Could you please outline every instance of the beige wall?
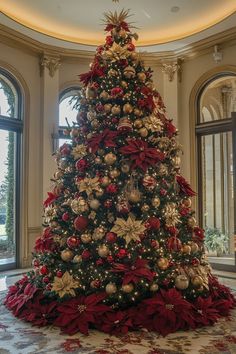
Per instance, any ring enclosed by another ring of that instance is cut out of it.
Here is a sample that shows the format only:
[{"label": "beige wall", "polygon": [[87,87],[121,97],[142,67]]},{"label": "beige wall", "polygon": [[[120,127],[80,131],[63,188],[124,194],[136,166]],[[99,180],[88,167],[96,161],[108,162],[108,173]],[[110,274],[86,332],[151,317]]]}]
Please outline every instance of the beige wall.
[{"label": "beige wall", "polygon": [[[51,133],[55,132],[57,124],[57,99],[61,90],[67,87],[71,84],[79,83],[78,78],[78,74],[87,71],[89,66],[89,60],[67,60],[61,63],[59,70],[53,78],[48,76],[48,69],[40,78],[39,63],[39,58],[35,55],[29,53],[0,43],[0,63],[12,66],[19,75],[23,77],[29,92],[29,120],[28,124],[29,132],[29,150],[24,152],[26,160],[28,183],[25,193],[27,197],[26,204],[22,204],[22,213],[27,213],[25,230],[22,230],[21,243],[24,249],[21,253],[21,266],[27,266],[30,261],[30,253],[33,247],[35,239],[40,231],[42,219],[42,202],[45,197],[46,191],[50,183],[50,179],[55,168],[54,160],[51,156],[52,148]],[[179,138],[184,147],[184,155],[182,163],[182,172],[189,180],[190,176],[190,143],[189,128],[192,117],[189,116],[189,102],[191,90],[200,76],[216,66],[210,53],[182,63],[183,71],[181,84],[176,84],[176,77],[171,87],[161,70],[160,62],[147,63],[154,69],[153,77],[155,85],[164,99],[170,118],[174,118],[178,125],[180,132]],[[224,49],[223,56],[223,62],[220,64],[232,64],[236,63],[236,46]],[[45,126],[49,131],[45,136]],[[42,102],[48,106],[41,107]],[[23,206],[27,205],[27,211]],[[174,117],[175,113],[179,117]]]}]

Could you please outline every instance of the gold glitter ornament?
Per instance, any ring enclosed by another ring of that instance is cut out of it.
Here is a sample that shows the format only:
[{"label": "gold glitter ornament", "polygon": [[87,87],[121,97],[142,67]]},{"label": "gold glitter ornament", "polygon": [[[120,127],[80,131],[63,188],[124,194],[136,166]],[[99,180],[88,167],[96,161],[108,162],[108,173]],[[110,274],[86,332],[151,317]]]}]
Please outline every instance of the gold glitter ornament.
[{"label": "gold glitter ornament", "polygon": [[135,69],[131,66],[127,66],[124,70],[123,75],[124,73],[125,78],[131,79],[132,78],[136,75],[136,73]]},{"label": "gold glitter ornament", "polygon": [[108,100],[109,98],[109,93],[104,90],[103,90],[100,95],[100,99],[101,98],[105,100]]},{"label": "gold glitter ornament", "polygon": [[148,204],[144,204],[141,209],[144,213],[145,212],[149,211],[150,208]]},{"label": "gold glitter ornament", "polygon": [[119,177],[120,173],[121,172],[117,169],[114,169],[109,172],[110,177],[114,179],[115,178]]},{"label": "gold glitter ornament", "polygon": [[142,116],[142,111],[140,109],[136,108],[134,108],[134,115],[138,117]]},{"label": "gold glitter ornament", "polygon": [[139,190],[133,189],[135,190],[131,190],[127,195],[128,200],[133,203],[138,203],[141,199],[141,192],[140,194]]},{"label": "gold glitter ornament", "polygon": [[146,78],[146,74],[143,72],[141,72],[137,74],[137,76],[139,80],[139,81],[144,82],[145,82]]},{"label": "gold glitter ornament", "polygon": [[105,113],[110,113],[112,108],[112,104],[106,104],[105,103],[104,108]]},{"label": "gold glitter ornament", "polygon": [[122,286],[122,291],[126,293],[131,293],[134,289],[134,287],[132,283],[127,284]]},{"label": "gold glitter ornament", "polygon": [[109,253],[109,248],[104,244],[98,247],[98,255],[103,258],[106,258]]},{"label": "gold glitter ornament", "polygon": [[130,170],[130,164],[127,162],[122,162],[121,165],[121,171],[124,173],[128,173]]},{"label": "gold glitter ornament", "polygon": [[159,258],[157,262],[157,266],[162,270],[166,270],[169,266],[169,260],[167,258],[161,257],[163,258]]},{"label": "gold glitter ornament", "polygon": [[127,103],[126,104],[125,103],[123,107],[123,111],[125,114],[129,114],[132,113],[133,109],[133,106],[131,104]]},{"label": "gold glitter ornament", "polygon": [[175,279],[175,284],[176,288],[180,290],[184,290],[188,288],[189,284],[189,280],[187,276],[183,274],[178,275]]},{"label": "gold glitter ornament", "polygon": [[184,207],[189,208],[190,208],[192,204],[192,202],[190,198],[188,198],[183,200],[182,201],[181,203]]},{"label": "gold glitter ornament", "polygon": [[154,283],[150,286],[150,291],[155,292],[156,292],[159,288],[158,284]]},{"label": "gold glitter ornament", "polygon": [[106,154],[104,158],[105,163],[108,165],[112,165],[116,162],[117,158],[115,154],[111,152],[107,154]]},{"label": "gold glitter ornament", "polygon": [[91,123],[91,125],[94,129],[98,128],[100,124],[98,120],[96,119],[94,119]]},{"label": "gold glitter ornament", "polygon": [[86,89],[86,99],[94,99],[96,96],[96,90],[88,85]]},{"label": "gold glitter ornament", "polygon": [[152,200],[152,206],[156,208],[158,208],[159,207],[161,202],[160,203],[160,198],[156,197],[155,196]]},{"label": "gold glitter ornament", "polygon": [[121,81],[121,85],[123,88],[127,88],[128,87],[128,83],[125,81]]},{"label": "gold glitter ornament", "polygon": [[138,129],[142,127],[143,125],[143,121],[140,119],[136,119],[133,124],[134,124],[134,127]]},{"label": "gold glitter ornament", "polygon": [[113,115],[119,115],[121,111],[121,110],[120,106],[116,105],[114,105],[113,107],[112,105],[111,112]]},{"label": "gold glitter ornament", "polygon": [[70,249],[66,249],[62,251],[61,254],[61,259],[66,262],[68,262],[72,260],[74,256],[74,254]]},{"label": "gold glitter ornament", "polygon": [[181,163],[181,159],[180,156],[175,156],[171,158],[171,162],[174,168],[179,168]]},{"label": "gold glitter ornament", "polygon": [[92,239],[91,235],[87,233],[83,234],[81,236],[81,241],[85,244],[90,243]]},{"label": "gold glitter ornament", "polygon": [[192,285],[196,288],[200,288],[199,287],[203,286],[203,280],[201,276],[195,275],[197,276],[192,277],[191,280]]},{"label": "gold glitter ornament", "polygon": [[139,133],[141,137],[147,137],[148,135],[148,131],[145,127],[141,127],[143,128],[139,129]]},{"label": "gold glitter ornament", "polygon": [[81,263],[82,261],[82,256],[80,255],[75,255],[73,259],[73,263]]},{"label": "gold glitter ornament", "polygon": [[106,230],[103,226],[100,226],[96,228],[93,233],[92,238],[94,240],[100,240],[105,236]]},{"label": "gold glitter ornament", "polygon": [[190,245],[184,244],[186,245],[183,245],[181,249],[182,253],[190,255],[191,253],[191,249]]},{"label": "gold glitter ornament", "polygon": [[197,253],[199,251],[199,247],[197,243],[193,242],[190,243],[191,251],[193,253]]},{"label": "gold glitter ornament", "polygon": [[117,288],[115,284],[113,283],[108,283],[105,288],[106,293],[110,295],[115,293],[117,292]]},{"label": "gold glitter ornament", "polygon": [[92,199],[89,203],[89,205],[92,209],[97,210],[99,208],[100,204],[100,202],[96,199]]}]

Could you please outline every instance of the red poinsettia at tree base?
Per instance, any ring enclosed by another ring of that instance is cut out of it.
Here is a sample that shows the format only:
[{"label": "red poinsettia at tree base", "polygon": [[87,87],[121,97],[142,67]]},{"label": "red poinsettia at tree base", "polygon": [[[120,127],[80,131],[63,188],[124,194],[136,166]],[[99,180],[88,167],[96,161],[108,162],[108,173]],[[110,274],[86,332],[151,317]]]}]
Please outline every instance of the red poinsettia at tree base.
[{"label": "red poinsettia at tree base", "polygon": [[157,332],[164,336],[175,331],[193,329],[214,323],[224,316],[229,316],[236,303],[233,293],[214,277],[205,255],[203,228],[198,225],[191,207],[191,199],[196,194],[180,172],[180,157],[181,147],[177,139],[177,129],[167,115],[160,95],[154,86],[151,69],[145,67],[135,48],[136,33],[132,33],[126,20],[129,12],[122,10],[120,14],[105,13],[105,30],[107,34],[104,45],[98,47],[88,72],[79,76],[84,86],[75,98],[76,122],[65,130],[66,141],[55,154],[57,169],[51,181],[53,185],[44,203],[44,229],[41,236],[36,240],[33,256],[34,269],[10,288],[5,300],[5,305],[17,317],[38,326],[53,325],[59,327],[61,331],[72,335],[79,331],[86,335],[91,327],[110,334],[125,334],[129,331],[143,329]]}]

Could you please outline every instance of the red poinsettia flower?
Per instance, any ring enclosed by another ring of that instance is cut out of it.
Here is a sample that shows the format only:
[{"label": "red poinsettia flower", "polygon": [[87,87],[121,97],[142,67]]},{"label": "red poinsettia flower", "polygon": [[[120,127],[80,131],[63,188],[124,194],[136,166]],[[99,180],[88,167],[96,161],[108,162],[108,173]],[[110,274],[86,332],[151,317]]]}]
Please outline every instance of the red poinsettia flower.
[{"label": "red poinsettia flower", "polygon": [[96,327],[106,333],[108,333],[114,335],[123,334],[127,334],[129,330],[133,328],[132,322],[129,311],[117,311],[115,312],[107,312],[103,315],[97,318],[96,325]]},{"label": "red poinsettia flower", "polygon": [[123,21],[118,24],[120,25],[110,24],[112,23],[107,24],[106,28],[105,26],[105,31],[108,32],[115,28],[117,28],[117,32],[118,31],[121,29],[123,29],[128,32],[130,31],[128,25],[125,21]]},{"label": "red poinsettia flower", "polygon": [[192,236],[193,240],[197,242],[198,242],[203,240],[205,235],[204,234],[204,230],[202,228],[198,227],[194,227],[194,234]]},{"label": "red poinsettia flower", "polygon": [[51,192],[46,193],[48,194],[48,198],[44,201],[43,205],[45,206],[43,207],[47,207],[53,203],[58,197],[59,196]]},{"label": "red poinsettia flower", "polygon": [[230,300],[232,304],[232,307],[236,307],[236,299],[232,293],[229,288],[224,285],[219,283],[217,279],[217,278],[212,275],[209,278],[209,285],[210,293],[212,297],[213,300],[218,300],[223,299]]},{"label": "red poinsettia flower", "polygon": [[56,301],[52,301],[48,303],[42,303],[42,301],[41,300],[45,297],[41,294],[35,298],[33,302],[27,304],[27,308],[23,309],[19,317],[20,318],[32,323],[33,325],[42,326],[52,324],[55,319],[57,315],[56,309],[57,303]]},{"label": "red poinsettia flower", "polygon": [[177,175],[176,178],[176,180],[178,184],[180,189],[180,193],[181,193],[187,196],[195,196],[196,194],[197,193],[193,191],[190,185],[185,179],[185,178],[180,175]]},{"label": "red poinsettia flower", "polygon": [[230,310],[231,310],[233,306],[233,302],[234,301],[225,299],[222,299],[214,301],[214,306],[215,308],[221,316],[228,316],[230,314]]},{"label": "red poinsettia flower", "polygon": [[61,304],[58,308],[59,315],[54,324],[59,327],[61,327],[62,331],[68,334],[74,334],[79,331],[84,334],[88,334],[89,323],[95,323],[95,314],[103,313],[109,310],[109,307],[100,302],[108,295],[104,294],[94,294],[87,296],[81,296],[78,298],[73,298],[66,301]]},{"label": "red poinsettia flower", "polygon": [[158,161],[162,161],[165,157],[164,153],[161,152],[155,148],[148,147],[148,143],[142,140],[138,139],[129,139],[128,141],[127,139],[128,145],[122,147],[118,150],[124,155],[129,155],[131,160],[135,160],[134,161],[131,167],[134,169],[134,168],[139,167],[145,172],[149,166],[151,166],[155,165]]},{"label": "red poinsettia flower", "polygon": [[147,109],[151,112],[153,111],[155,107],[155,102],[154,104],[153,98],[152,96],[148,96],[148,97],[142,99],[138,99],[137,103],[138,107],[142,109],[146,108]]},{"label": "red poinsettia flower", "polygon": [[53,236],[52,231],[50,227],[48,227],[44,229],[43,235],[36,240],[34,249],[36,252],[40,252],[51,251],[55,250],[56,245],[55,245]]},{"label": "red poinsettia flower", "polygon": [[175,126],[173,125],[171,121],[166,121],[165,127],[167,131],[167,135],[170,137],[171,137],[175,134],[177,130]]},{"label": "red poinsettia flower", "polygon": [[181,294],[175,288],[167,290],[161,290],[155,297],[143,301],[141,310],[139,312],[139,317],[140,325],[142,325],[148,329],[153,329],[160,333],[164,336],[177,330],[182,329],[186,327],[194,327],[194,323],[192,313],[193,308],[191,304],[184,299]]},{"label": "red poinsettia flower", "polygon": [[6,304],[9,309],[13,310],[14,315],[18,316],[20,312],[23,308],[23,306],[31,300],[39,289],[30,283],[28,283],[24,288],[20,289],[19,290],[19,291],[12,296],[7,299],[7,303]]},{"label": "red poinsettia flower", "polygon": [[101,67],[99,62],[96,58],[92,66],[90,71],[86,73],[81,74],[79,75],[80,79],[80,80],[83,84],[88,85],[89,82],[99,77],[103,77],[105,72],[105,67]]},{"label": "red poinsettia flower", "polygon": [[152,281],[154,276],[153,274],[148,267],[148,263],[147,260],[142,259],[138,258],[133,264],[128,264],[114,263],[113,265],[113,269],[110,271],[117,273],[124,273],[123,278],[123,285],[125,285],[131,282],[137,283],[139,281],[143,278],[148,279],[146,280]]},{"label": "red poinsettia flower", "polygon": [[194,305],[195,310],[194,319],[197,325],[204,325],[204,326],[215,323],[218,319],[220,317],[217,309],[214,305],[214,303],[210,295],[208,298],[204,298],[200,296],[195,300]]},{"label": "red poinsettia flower", "polygon": [[92,153],[96,152],[98,148],[102,146],[107,147],[116,147],[116,144],[114,140],[118,134],[118,132],[109,130],[107,127],[102,133],[94,134],[88,141],[88,145],[91,150]]}]

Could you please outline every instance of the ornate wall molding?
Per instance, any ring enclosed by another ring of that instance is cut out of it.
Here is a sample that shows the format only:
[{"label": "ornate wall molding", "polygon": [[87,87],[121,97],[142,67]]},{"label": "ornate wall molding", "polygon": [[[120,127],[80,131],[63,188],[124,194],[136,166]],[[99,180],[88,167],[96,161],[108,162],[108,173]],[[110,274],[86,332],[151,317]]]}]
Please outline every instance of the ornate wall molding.
[{"label": "ornate wall molding", "polygon": [[182,68],[181,66],[182,60],[178,58],[177,61],[173,62],[165,63],[163,61],[162,68],[162,72],[167,75],[169,81],[172,82],[174,78],[175,73],[177,73],[178,78],[179,82],[181,82],[181,78]]},{"label": "ornate wall molding", "polygon": [[43,55],[40,59],[40,76],[42,76],[44,70],[47,68],[51,77],[54,77],[55,73],[58,69],[61,64],[60,59],[60,57],[56,57],[47,55]]}]

